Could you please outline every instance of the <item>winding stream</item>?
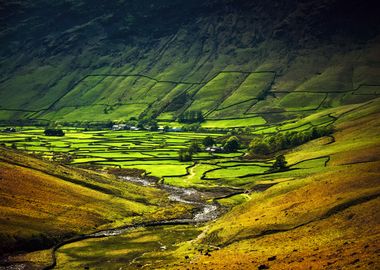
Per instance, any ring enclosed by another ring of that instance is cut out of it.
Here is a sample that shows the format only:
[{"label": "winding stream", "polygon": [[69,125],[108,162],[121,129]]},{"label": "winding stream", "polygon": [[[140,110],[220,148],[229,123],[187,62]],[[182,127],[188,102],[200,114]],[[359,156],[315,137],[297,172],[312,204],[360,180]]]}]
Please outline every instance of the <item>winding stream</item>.
[{"label": "winding stream", "polygon": [[146,227],[151,227],[167,225],[184,225],[195,224],[210,221],[216,219],[222,212],[218,204],[210,203],[206,203],[201,199],[205,197],[204,193],[193,188],[181,188],[163,184],[164,185],[157,185],[156,183],[143,178],[127,176],[118,177],[122,181],[132,182],[139,185],[156,187],[164,190],[169,193],[168,197],[170,201],[194,205],[197,209],[192,218],[182,219],[172,219],[160,221],[155,221],[132,225],[119,228],[104,230],[89,234],[76,237],[62,242],[53,247],[52,252],[52,264],[43,269],[54,269],[57,264],[56,251],[62,247],[69,244],[93,238],[101,238],[117,236],[138,228]]},{"label": "winding stream", "polygon": [[192,219],[178,219],[177,222],[184,221],[190,223],[202,222],[206,222],[217,218],[220,213],[218,205],[216,204],[205,203],[202,201],[203,193],[193,188],[185,188],[177,187],[165,184],[161,185],[156,185],[156,183],[143,178],[127,176],[119,177],[122,181],[127,181],[135,183],[144,186],[153,186],[162,189],[166,191],[170,194],[168,197],[170,201],[183,203],[188,204],[195,205],[199,210],[194,214]]}]

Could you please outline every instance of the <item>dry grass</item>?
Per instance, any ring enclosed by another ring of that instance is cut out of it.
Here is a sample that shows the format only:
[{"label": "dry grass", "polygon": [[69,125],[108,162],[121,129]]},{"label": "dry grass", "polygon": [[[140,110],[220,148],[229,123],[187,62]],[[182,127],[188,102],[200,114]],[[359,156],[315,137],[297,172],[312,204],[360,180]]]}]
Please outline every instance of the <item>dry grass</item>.
[{"label": "dry grass", "polygon": [[187,206],[169,203],[165,192],[151,188],[144,188],[128,183],[117,181],[112,176],[60,166],[1,148],[0,171],[0,239],[0,250],[4,253],[22,250],[34,250],[49,247],[59,239],[108,227],[115,227],[145,220],[159,220],[182,215],[188,210]]},{"label": "dry grass", "polygon": [[253,239],[244,240],[221,249],[211,252],[209,257],[198,253],[193,255],[190,264],[182,264],[178,267],[172,269],[181,269],[185,268],[192,269],[257,269],[261,265],[266,265],[272,269],[378,269],[380,265],[378,257],[380,230],[380,217],[379,212],[380,198],[348,209],[328,219],[317,221],[296,229]]}]

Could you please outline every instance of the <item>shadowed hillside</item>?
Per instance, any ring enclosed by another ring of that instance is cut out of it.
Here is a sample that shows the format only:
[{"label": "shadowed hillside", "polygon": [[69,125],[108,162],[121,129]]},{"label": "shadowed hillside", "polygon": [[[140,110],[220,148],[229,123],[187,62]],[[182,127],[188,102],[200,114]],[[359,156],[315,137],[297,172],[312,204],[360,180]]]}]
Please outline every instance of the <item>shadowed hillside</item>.
[{"label": "shadowed hillside", "polygon": [[330,1],[201,1],[131,1],[44,1],[7,1],[1,4],[2,20],[0,37],[1,43],[0,114],[2,120],[30,119],[70,121],[88,121],[128,120],[132,117],[151,117],[163,120],[174,120],[186,110],[199,110],[209,119],[260,117],[270,123],[303,115],[325,108],[366,101],[378,96],[380,83],[379,22],[375,13],[375,1],[360,2]]}]

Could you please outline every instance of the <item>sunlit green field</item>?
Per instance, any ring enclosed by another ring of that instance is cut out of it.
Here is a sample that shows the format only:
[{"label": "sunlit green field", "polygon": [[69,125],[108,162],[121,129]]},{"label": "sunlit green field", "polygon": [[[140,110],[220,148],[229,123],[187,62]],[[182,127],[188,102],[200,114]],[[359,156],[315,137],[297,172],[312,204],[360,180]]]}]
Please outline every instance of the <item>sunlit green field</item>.
[{"label": "sunlit green field", "polygon": [[[58,160],[65,154],[71,158],[64,162],[77,166],[88,166],[102,168],[123,168],[144,170],[147,175],[155,176],[161,181],[172,185],[190,187],[215,187],[220,186],[237,187],[256,184],[255,175],[264,180],[269,180],[280,177],[293,177],[307,171],[311,172],[315,168],[323,168],[326,161],[326,154],[322,153],[318,156],[305,156],[301,159],[291,159],[289,165],[294,170],[274,175],[267,173],[273,163],[271,159],[246,162],[242,158],[247,151],[248,143],[243,143],[239,151],[231,153],[208,153],[202,145],[202,141],[206,136],[210,136],[217,140],[217,144],[221,146],[224,140],[230,135],[222,133],[168,132],[126,131],[117,131],[107,130],[89,131],[79,128],[64,128],[65,136],[61,137],[45,136],[42,127],[16,127],[17,133],[0,133],[0,143],[47,159]],[[280,132],[305,131],[314,127],[330,125],[339,122],[339,116],[349,111],[358,109],[358,105],[350,105],[313,114],[297,121],[283,121],[280,125],[251,127],[244,136],[253,136]],[[202,151],[193,155],[192,161],[181,162],[177,159],[179,150],[187,148],[192,142],[196,142],[202,147]],[[250,120],[257,121],[256,117],[248,119],[238,119],[205,121],[204,126],[220,127],[231,124],[237,126]]]},{"label": "sunlit green field", "polygon": [[[45,136],[42,128],[24,126],[16,128],[18,132],[12,133],[0,133],[0,143],[48,159],[58,159],[64,154],[68,155],[71,159],[65,162],[78,166],[96,166],[100,168],[110,167],[123,168],[134,168],[143,170],[149,175],[155,176],[170,184],[184,186],[205,186],[241,184],[245,184],[244,177],[252,175],[263,174],[270,168],[271,162],[260,161],[253,164],[242,163],[241,158],[246,151],[247,145],[241,145],[242,149],[234,153],[209,153],[204,150],[194,155],[192,162],[179,162],[178,157],[178,151],[188,147],[193,141],[202,146],[202,141],[207,135],[217,139],[219,146],[228,134],[183,132],[116,131],[108,130],[89,131],[79,128],[64,128],[65,136],[61,137]],[[252,127],[248,132],[253,136],[257,134],[269,134],[278,132],[299,131],[307,130],[315,126],[322,126],[334,123],[335,118],[327,112],[314,114],[298,121],[284,121],[281,125]],[[248,123],[262,125],[266,123],[260,116],[246,119],[238,119],[206,121],[203,125],[204,127],[219,128],[230,126],[240,126]]]}]

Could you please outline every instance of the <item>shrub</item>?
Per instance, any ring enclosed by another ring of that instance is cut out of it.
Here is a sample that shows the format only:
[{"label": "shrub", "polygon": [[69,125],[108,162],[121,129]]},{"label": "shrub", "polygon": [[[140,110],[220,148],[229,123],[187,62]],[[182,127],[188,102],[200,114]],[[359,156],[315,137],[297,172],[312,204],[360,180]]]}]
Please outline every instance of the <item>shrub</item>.
[{"label": "shrub", "polygon": [[189,124],[182,126],[182,130],[185,131],[191,131],[195,132],[199,131],[201,127],[199,123],[192,123],[194,124]]}]

